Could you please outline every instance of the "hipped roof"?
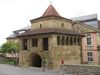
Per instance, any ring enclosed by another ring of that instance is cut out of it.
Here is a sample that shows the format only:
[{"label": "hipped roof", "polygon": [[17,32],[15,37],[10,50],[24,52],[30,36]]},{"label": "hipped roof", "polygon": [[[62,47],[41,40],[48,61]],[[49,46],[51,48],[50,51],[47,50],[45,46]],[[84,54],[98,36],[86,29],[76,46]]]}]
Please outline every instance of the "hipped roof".
[{"label": "hipped roof", "polygon": [[50,4],[42,16],[42,17],[51,16],[56,16],[60,17],[60,15],[59,14],[53,6],[53,5]]},{"label": "hipped roof", "polygon": [[30,20],[31,23],[40,19],[51,17],[60,18],[61,19],[65,19],[71,21],[73,20],[67,19],[65,18],[59,15],[59,14],[53,6],[51,3],[46,10],[43,14],[43,15],[37,18]]}]

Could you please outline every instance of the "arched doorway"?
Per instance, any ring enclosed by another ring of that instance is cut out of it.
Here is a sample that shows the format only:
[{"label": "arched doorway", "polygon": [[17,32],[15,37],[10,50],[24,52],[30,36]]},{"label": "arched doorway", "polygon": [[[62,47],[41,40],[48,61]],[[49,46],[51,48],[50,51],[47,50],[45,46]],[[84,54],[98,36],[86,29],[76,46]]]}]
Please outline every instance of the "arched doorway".
[{"label": "arched doorway", "polygon": [[31,59],[31,66],[36,67],[41,67],[42,65],[41,64],[42,60],[40,56],[38,54],[34,53],[33,52]]}]

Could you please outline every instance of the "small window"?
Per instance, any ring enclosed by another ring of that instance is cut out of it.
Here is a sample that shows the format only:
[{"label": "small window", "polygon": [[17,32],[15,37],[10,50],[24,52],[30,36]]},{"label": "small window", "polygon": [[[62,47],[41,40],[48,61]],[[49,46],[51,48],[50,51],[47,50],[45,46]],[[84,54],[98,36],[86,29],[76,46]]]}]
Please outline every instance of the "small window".
[{"label": "small window", "polygon": [[80,45],[81,43],[81,39],[79,38],[77,38],[77,44]]},{"label": "small window", "polygon": [[70,44],[69,43],[69,37],[66,37],[66,45]]},{"label": "small window", "polygon": [[87,54],[88,60],[88,62],[92,62],[93,60],[93,53],[92,52],[88,52]]},{"label": "small window", "polygon": [[63,35],[61,39],[61,44],[64,45],[65,45],[65,37]]},{"label": "small window", "polygon": [[40,24],[40,28],[42,28],[42,24]]},{"label": "small window", "polygon": [[74,37],[74,45],[76,45],[76,37]]},{"label": "small window", "polygon": [[22,48],[23,50],[27,50],[27,39],[23,39],[22,44]]},{"label": "small window", "polygon": [[43,38],[43,49],[44,51],[48,51],[49,49],[49,45],[48,38]]},{"label": "small window", "polygon": [[72,42],[73,38],[74,37],[70,37],[70,45],[73,45],[73,40]]},{"label": "small window", "polygon": [[61,27],[64,27],[64,23],[61,23]]},{"label": "small window", "polygon": [[92,45],[92,38],[91,37],[87,37],[87,45]]},{"label": "small window", "polygon": [[57,45],[60,45],[60,36],[57,36]]},{"label": "small window", "polygon": [[38,39],[36,38],[32,38],[32,47],[37,47],[38,41]]},{"label": "small window", "polygon": [[88,33],[86,38],[87,42],[87,46],[92,46],[93,43],[91,34],[89,33]]},{"label": "small window", "polygon": [[88,54],[88,56],[92,56],[92,52],[88,52],[87,56]]}]

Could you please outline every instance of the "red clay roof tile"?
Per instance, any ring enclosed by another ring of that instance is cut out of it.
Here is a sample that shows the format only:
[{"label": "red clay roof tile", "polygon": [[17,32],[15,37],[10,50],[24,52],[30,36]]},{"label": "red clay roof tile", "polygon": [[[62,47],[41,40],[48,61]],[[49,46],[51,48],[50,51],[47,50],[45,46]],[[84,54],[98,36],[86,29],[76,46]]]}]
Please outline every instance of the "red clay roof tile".
[{"label": "red clay roof tile", "polygon": [[42,16],[42,17],[49,16],[61,16],[59,14],[54,7],[50,4],[48,8],[46,10]]},{"label": "red clay roof tile", "polygon": [[65,29],[51,28],[44,28],[40,29],[37,29],[33,30],[23,33],[20,35],[18,35],[19,37],[26,36],[38,35],[43,34],[61,34],[70,35],[83,36],[83,35],[77,32],[71,30]]}]

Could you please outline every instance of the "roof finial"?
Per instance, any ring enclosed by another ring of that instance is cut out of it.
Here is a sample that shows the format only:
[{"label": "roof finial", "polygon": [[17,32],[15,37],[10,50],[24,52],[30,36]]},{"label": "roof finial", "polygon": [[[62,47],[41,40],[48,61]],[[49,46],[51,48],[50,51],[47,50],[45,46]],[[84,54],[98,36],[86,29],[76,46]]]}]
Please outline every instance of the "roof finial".
[{"label": "roof finial", "polygon": [[52,5],[52,1],[50,1],[50,5]]}]

